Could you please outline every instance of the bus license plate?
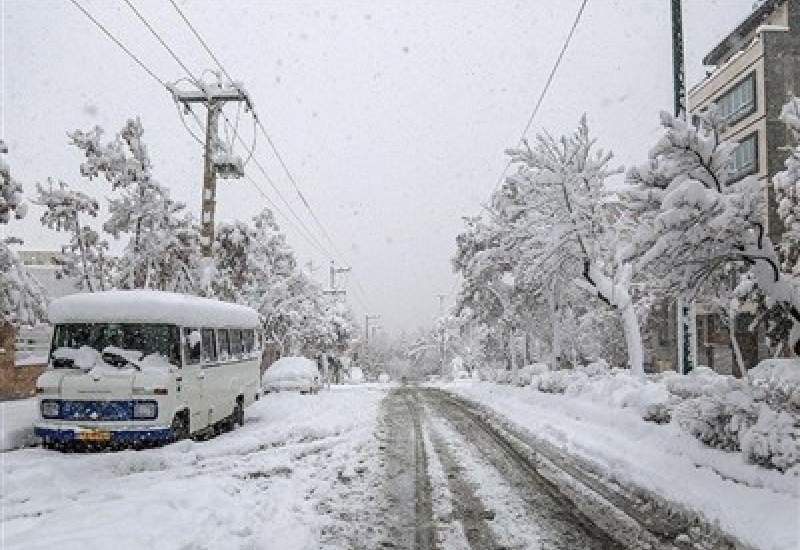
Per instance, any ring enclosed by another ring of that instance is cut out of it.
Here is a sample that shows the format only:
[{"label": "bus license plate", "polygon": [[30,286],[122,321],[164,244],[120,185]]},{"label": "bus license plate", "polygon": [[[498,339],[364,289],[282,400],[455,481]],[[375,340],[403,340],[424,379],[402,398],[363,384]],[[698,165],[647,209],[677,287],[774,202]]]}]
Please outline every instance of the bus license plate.
[{"label": "bus license plate", "polygon": [[111,435],[110,431],[100,430],[90,430],[88,431],[81,431],[78,435],[78,439],[82,441],[97,442],[106,442],[110,441]]}]

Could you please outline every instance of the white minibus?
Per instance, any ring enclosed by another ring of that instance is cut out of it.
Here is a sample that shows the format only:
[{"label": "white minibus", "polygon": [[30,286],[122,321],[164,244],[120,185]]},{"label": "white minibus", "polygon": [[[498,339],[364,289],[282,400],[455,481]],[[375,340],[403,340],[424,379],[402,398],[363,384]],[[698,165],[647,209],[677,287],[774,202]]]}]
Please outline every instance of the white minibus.
[{"label": "white minibus", "polygon": [[252,308],[194,296],[149,290],[122,290],[74,294],[53,301],[49,307],[49,320],[54,326],[48,369],[36,380],[40,419],[34,430],[47,448],[86,443],[94,445],[133,446],[204,436],[231,429],[244,423],[244,408],[260,397],[260,365],[263,343],[259,314]]}]

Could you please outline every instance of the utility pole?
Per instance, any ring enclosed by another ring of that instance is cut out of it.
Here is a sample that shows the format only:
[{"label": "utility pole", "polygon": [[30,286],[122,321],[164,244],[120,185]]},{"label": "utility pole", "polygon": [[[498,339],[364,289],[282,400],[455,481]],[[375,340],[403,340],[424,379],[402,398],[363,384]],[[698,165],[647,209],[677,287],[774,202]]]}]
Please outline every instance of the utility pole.
[{"label": "utility pole", "polygon": [[380,315],[375,315],[365,314],[365,331],[364,344],[362,354],[365,364],[367,360],[369,349],[370,325],[370,321],[380,319]]},{"label": "utility pole", "polygon": [[686,113],[686,94],[685,81],[684,58],[683,28],[682,23],[682,0],[671,0],[672,40],[673,76],[674,104],[674,113],[676,117],[682,113]]},{"label": "utility pole", "polygon": [[440,347],[440,372],[443,377],[445,375],[446,345],[446,330],[444,316],[444,301],[447,295],[441,293],[436,295],[439,301],[439,321],[440,325],[439,329]]},{"label": "utility pole", "polygon": [[379,320],[381,315],[375,315],[365,314],[365,352],[367,351],[369,342],[370,328],[370,320]]},{"label": "utility pole", "polygon": [[[675,116],[688,116],[686,97],[682,16],[682,0],[671,0],[672,40],[674,112]],[[679,297],[676,301],[677,331],[677,349],[679,372],[687,375],[694,367],[697,354],[697,342],[695,309],[693,301],[688,303],[684,297]]]},{"label": "utility pole", "polygon": [[203,257],[209,260],[212,256],[214,237],[214,225],[216,198],[216,176],[224,178],[238,178],[244,175],[241,158],[235,157],[218,136],[218,125],[219,117],[225,104],[231,102],[244,102],[248,111],[253,110],[249,96],[235,83],[225,83],[221,82],[206,85],[198,82],[196,89],[183,91],[172,87],[171,90],[176,100],[182,104],[187,112],[191,111],[191,105],[197,103],[205,105],[207,109],[206,132],[204,150],[204,168],[201,209],[201,248]]}]

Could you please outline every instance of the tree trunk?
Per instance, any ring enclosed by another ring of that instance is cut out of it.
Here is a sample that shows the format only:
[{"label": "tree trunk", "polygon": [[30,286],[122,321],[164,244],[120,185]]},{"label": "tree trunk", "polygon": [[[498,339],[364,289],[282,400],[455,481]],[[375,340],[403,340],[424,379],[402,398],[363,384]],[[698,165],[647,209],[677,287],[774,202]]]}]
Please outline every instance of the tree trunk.
[{"label": "tree trunk", "polygon": [[85,245],[81,236],[81,230],[77,210],[74,213],[74,219],[76,235],[76,239],[79,247],[81,258],[84,280],[88,291],[93,293],[93,288],[90,277],[86,257]]},{"label": "tree trunk", "polygon": [[628,354],[628,363],[632,373],[638,376],[644,376],[643,353],[643,348],[638,318],[629,289],[631,267],[627,264],[621,268],[620,281],[616,283],[601,270],[591,264],[588,271],[591,282],[599,295],[619,311],[623,324],[624,332]]},{"label": "tree trunk", "polygon": [[643,355],[642,343],[638,317],[630,297],[626,306],[621,309],[624,331],[628,353],[628,360],[632,373],[638,376],[644,376]]},{"label": "tree trunk", "polygon": [[559,314],[557,290],[554,281],[551,296],[551,308],[552,336],[551,349],[552,353],[551,362],[551,370],[558,370],[560,363],[560,344],[558,320],[558,314]]},{"label": "tree trunk", "polygon": [[734,353],[735,361],[739,374],[743,379],[745,376],[745,368],[739,344],[736,335],[735,318],[736,320],[736,305],[738,302],[734,297],[730,301],[728,309],[728,317],[729,335],[732,348]]},{"label": "tree trunk", "polygon": [[517,384],[518,380],[518,371],[514,338],[515,336],[515,330],[513,326],[509,326],[509,348],[511,367],[511,384],[513,385]]}]

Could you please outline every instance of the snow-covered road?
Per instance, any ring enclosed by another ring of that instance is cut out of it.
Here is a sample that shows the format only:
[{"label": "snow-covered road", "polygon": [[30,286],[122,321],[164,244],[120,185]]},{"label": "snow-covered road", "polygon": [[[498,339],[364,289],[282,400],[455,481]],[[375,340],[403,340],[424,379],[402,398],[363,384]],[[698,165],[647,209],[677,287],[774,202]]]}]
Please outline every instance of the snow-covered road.
[{"label": "snow-covered road", "polygon": [[6,550],[43,548],[116,550],[235,549],[304,549],[347,546],[336,541],[337,524],[348,520],[341,514],[355,506],[348,501],[354,498],[361,506],[364,500],[350,492],[365,481],[375,463],[369,463],[378,410],[387,389],[368,387],[339,387],[315,396],[284,393],[269,395],[248,409],[245,427],[205,442],[184,441],[158,449],[95,454],[66,454],[34,448],[2,453],[1,547]]},{"label": "snow-covered road", "polygon": [[[10,549],[199,550],[203,549],[362,550],[385,548],[454,550],[517,549],[535,550],[640,548],[663,549],[729,549],[735,542],[698,514],[685,515],[670,491],[644,491],[617,472],[610,477],[573,449],[555,444],[547,437],[556,425],[569,429],[574,418],[551,402],[548,409],[537,409],[529,395],[501,387],[490,401],[505,407],[500,415],[477,401],[494,386],[433,388],[363,385],[334,387],[317,395],[271,394],[248,409],[245,427],[205,442],[184,441],[158,449],[89,454],[67,454],[35,448],[0,453],[2,465],[0,548]],[[741,548],[790,548],[776,544],[748,543]],[[543,427],[531,418],[532,411],[549,423]],[[606,438],[622,440],[605,424]],[[606,457],[602,449],[593,452],[593,458]],[[470,394],[471,400],[460,399],[455,393]],[[680,476],[697,470],[690,464]],[[748,489],[758,498],[764,490]]]},{"label": "snow-covered road", "polygon": [[388,474],[382,484],[393,512],[387,520],[389,532],[395,534],[394,543],[401,548],[452,550],[497,548],[526,550],[646,548],[653,549],[705,548],[733,549],[734,543],[696,517],[691,525],[659,511],[655,503],[649,503],[651,513],[644,515],[638,512],[644,502],[639,498],[630,498],[620,488],[584,471],[556,449],[533,446],[489,417],[483,409],[439,389],[407,387],[392,391],[384,401],[384,412],[381,422],[387,450]]}]

